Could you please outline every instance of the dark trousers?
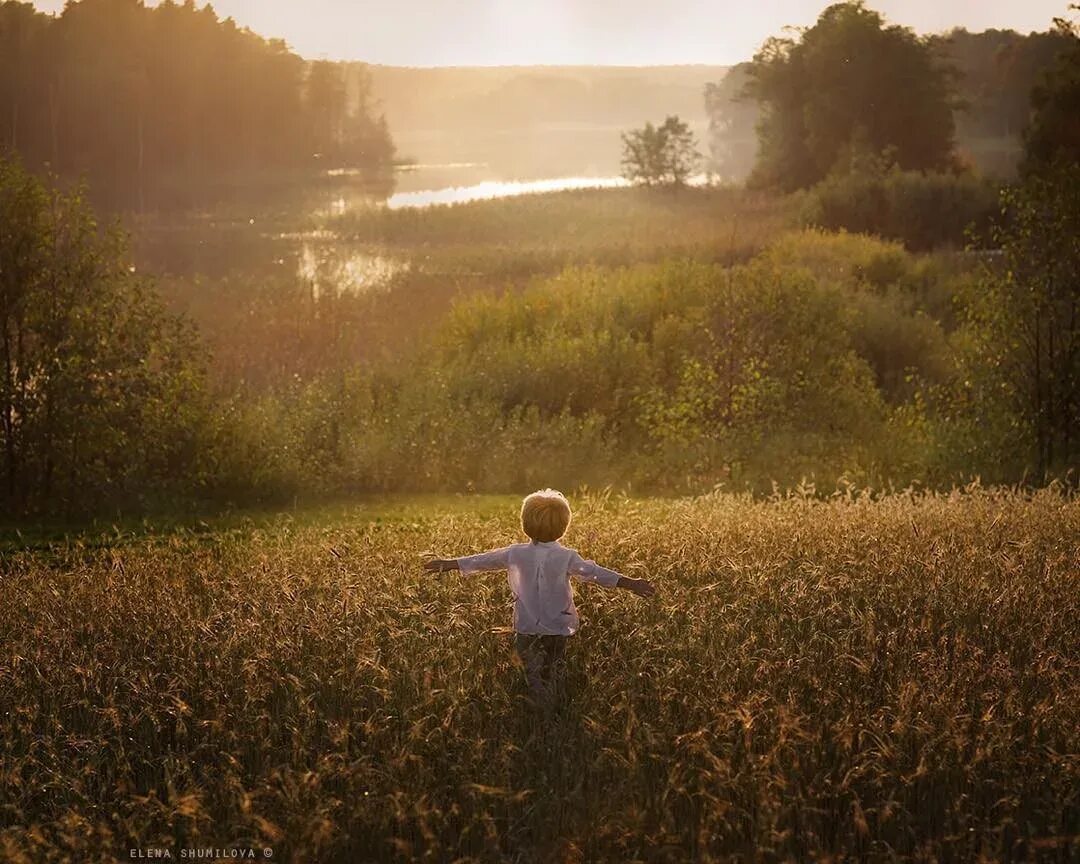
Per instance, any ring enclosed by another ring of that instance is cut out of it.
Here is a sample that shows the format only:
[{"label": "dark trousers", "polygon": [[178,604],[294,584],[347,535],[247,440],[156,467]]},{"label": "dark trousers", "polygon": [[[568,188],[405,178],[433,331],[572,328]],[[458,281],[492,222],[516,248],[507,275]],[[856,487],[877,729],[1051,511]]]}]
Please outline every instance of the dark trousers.
[{"label": "dark trousers", "polygon": [[523,665],[529,689],[534,699],[544,704],[558,701],[561,697],[564,683],[565,665],[564,656],[568,637],[557,635],[538,635],[515,633],[514,640],[514,648]]}]

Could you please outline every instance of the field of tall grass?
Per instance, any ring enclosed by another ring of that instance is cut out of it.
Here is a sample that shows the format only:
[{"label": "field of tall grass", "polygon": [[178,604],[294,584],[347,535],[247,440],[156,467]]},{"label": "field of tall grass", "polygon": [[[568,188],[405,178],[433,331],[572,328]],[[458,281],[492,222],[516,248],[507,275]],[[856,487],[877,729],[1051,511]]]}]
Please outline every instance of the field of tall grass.
[{"label": "field of tall grass", "polygon": [[498,261],[520,268],[558,270],[572,263],[606,263],[622,265],[682,254],[728,263],[749,258],[780,231],[795,224],[794,204],[786,199],[730,187],[691,187],[674,190],[631,188],[573,190],[420,208],[359,208],[323,220],[321,226],[344,240],[424,253],[441,262],[456,258],[486,272],[498,272]]},{"label": "field of tall grass", "polygon": [[509,648],[509,593],[503,576],[423,575],[424,556],[464,554],[517,540],[514,498],[373,501],[325,513],[37,541],[22,547],[9,536],[0,560],[0,860],[12,862],[131,860],[131,850],[266,847],[275,860],[480,862],[893,861],[1077,861],[1080,847],[1080,505],[1056,488],[1030,493],[973,487],[948,494],[838,494],[824,499],[806,490],[765,500],[719,494],[693,499],[633,499],[601,494],[577,496],[568,543],[608,566],[655,581],[660,595],[652,602],[600,589],[578,591],[584,626],[570,644],[570,700],[550,719],[529,712]]}]

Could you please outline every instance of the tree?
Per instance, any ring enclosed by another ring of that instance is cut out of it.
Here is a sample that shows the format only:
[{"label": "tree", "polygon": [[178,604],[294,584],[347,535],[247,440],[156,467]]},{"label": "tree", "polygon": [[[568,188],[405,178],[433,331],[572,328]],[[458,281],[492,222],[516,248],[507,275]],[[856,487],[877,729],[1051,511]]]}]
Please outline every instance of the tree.
[{"label": "tree", "polygon": [[308,64],[279,40],[266,40],[230,19],[219,20],[211,5],[166,0],[149,7],[144,0],[81,0],[67,3],[59,17],[38,13],[30,3],[0,0],[0,152],[15,150],[29,169],[45,168],[65,178],[85,177],[96,203],[118,208],[163,209],[201,205],[239,181],[253,185],[307,178],[332,164],[378,178],[380,190],[392,186],[392,143],[384,121],[375,115],[362,75],[348,71],[362,66],[322,62]]},{"label": "tree", "polygon": [[[1080,33],[1076,25],[1063,19],[1055,19],[1056,31],[1067,41],[1054,62],[1046,69],[1041,81],[1032,92],[1030,120],[1024,134],[1024,155],[1020,171],[1027,175],[1051,171],[1060,163],[1080,164]],[[1074,4],[1071,9],[1080,9]]]},{"label": "tree", "polygon": [[79,190],[67,194],[47,188],[12,159],[0,159],[0,439],[3,451],[0,467],[0,502],[7,511],[74,510],[90,502],[97,505],[190,476],[201,380],[193,338],[183,321],[165,311],[150,282],[133,272],[123,237],[115,231],[101,233]]},{"label": "tree", "polygon": [[998,139],[1019,138],[1030,113],[1032,90],[1047,67],[1051,64],[1066,42],[1065,36],[1059,32],[1020,34],[1011,30],[991,30],[975,33],[959,28],[946,34],[929,37],[930,43],[958,72],[957,93],[960,103],[957,113],[958,136],[962,139]]},{"label": "tree", "polygon": [[[963,375],[976,425],[988,439],[996,425],[1000,432],[992,458],[1003,461],[1011,454],[1021,458],[1016,471],[1034,472],[1036,482],[1043,482],[1051,474],[1077,468],[1080,446],[1080,164],[1059,164],[1003,193],[1003,217],[995,228],[994,241],[1003,250],[1003,266],[988,274],[968,300],[968,351]],[[1002,413],[1005,421],[994,423],[994,415]]]},{"label": "tree", "polygon": [[370,71],[365,64],[351,64],[346,67],[345,79],[348,95],[349,108],[344,125],[344,146],[345,160],[350,164],[359,166],[360,173],[369,190],[376,194],[389,196],[393,192],[395,148],[385,116],[378,113]]},{"label": "tree", "polygon": [[899,169],[940,170],[953,166],[954,134],[951,74],[935,55],[928,41],[899,26],[886,26],[882,17],[859,1],[833,4],[823,12],[814,26],[801,32],[799,39],[769,38],[751,64],[748,92],[761,106],[758,159],[751,180],[758,185],[790,190],[807,187],[821,180],[849,154],[854,142],[861,142],[875,154],[889,149]]},{"label": "tree", "polygon": [[346,90],[343,70],[340,65],[329,61],[316,61],[309,66],[305,86],[305,106],[307,111],[312,151],[327,160],[328,167],[339,167],[337,163],[341,156],[344,131]]},{"label": "tree", "polygon": [[632,181],[650,186],[663,185],[678,187],[684,185],[700,162],[701,157],[696,148],[696,140],[687,123],[673,115],[667,117],[662,125],[654,126],[650,121],[643,128],[622,134],[623,148],[623,176]]},{"label": "tree", "polygon": [[958,383],[950,410],[974,454],[1009,479],[1033,474],[1036,483],[1080,468],[1080,265],[1080,130],[1076,120],[1080,106],[1080,41],[1072,24],[1056,19],[1057,33],[1066,45],[1032,94],[1031,120],[1025,134],[1025,151],[1020,183],[1002,192],[1000,217],[993,228],[992,241],[1002,251],[1002,262],[968,290],[965,302],[967,322],[962,334]]},{"label": "tree", "polygon": [[729,69],[720,83],[706,83],[704,95],[706,112],[709,118],[709,133],[710,169],[726,179],[744,180],[752,170],[757,140],[755,131],[759,118],[759,109],[755,101],[745,97],[750,63],[741,63]]}]

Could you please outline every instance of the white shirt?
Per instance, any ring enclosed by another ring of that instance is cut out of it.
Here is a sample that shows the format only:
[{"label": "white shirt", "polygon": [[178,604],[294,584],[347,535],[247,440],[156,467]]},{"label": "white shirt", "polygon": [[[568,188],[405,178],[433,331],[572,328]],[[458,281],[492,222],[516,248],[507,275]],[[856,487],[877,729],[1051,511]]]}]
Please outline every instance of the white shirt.
[{"label": "white shirt", "polygon": [[564,547],[558,541],[522,543],[474,555],[456,559],[461,572],[466,575],[483,571],[507,569],[508,583],[515,597],[513,623],[516,633],[571,636],[579,629],[580,622],[569,580],[570,575],[583,582],[592,582],[608,587],[615,587],[621,575],[598,565],[594,561],[583,559],[575,550]]}]

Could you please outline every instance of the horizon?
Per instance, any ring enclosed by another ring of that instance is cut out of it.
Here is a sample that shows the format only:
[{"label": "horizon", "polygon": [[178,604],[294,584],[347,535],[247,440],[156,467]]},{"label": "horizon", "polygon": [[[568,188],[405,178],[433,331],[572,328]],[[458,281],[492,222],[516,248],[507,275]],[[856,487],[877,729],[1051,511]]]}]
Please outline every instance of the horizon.
[{"label": "horizon", "polygon": [[[590,0],[587,4],[570,0],[523,0],[510,7],[495,0],[467,0],[467,9],[421,0],[369,0],[360,7],[345,0],[313,0],[305,5],[267,0],[219,0],[211,5],[220,19],[229,18],[267,39],[284,39],[290,49],[306,59],[365,63],[378,66],[423,69],[534,67],[589,67],[612,68],[732,66],[750,60],[767,38],[781,34],[786,27],[809,27],[830,3],[817,0],[777,0],[748,15],[732,3],[682,0],[659,15],[642,0]],[[941,34],[959,28],[975,32],[995,29],[1029,33],[1049,30],[1054,17],[1074,17],[1067,0],[1033,0],[1021,5],[1009,0],[972,3],[967,0],[883,0],[866,5],[882,14],[889,23],[911,28],[920,35]],[[34,0],[36,9],[59,15],[66,0]]]}]

